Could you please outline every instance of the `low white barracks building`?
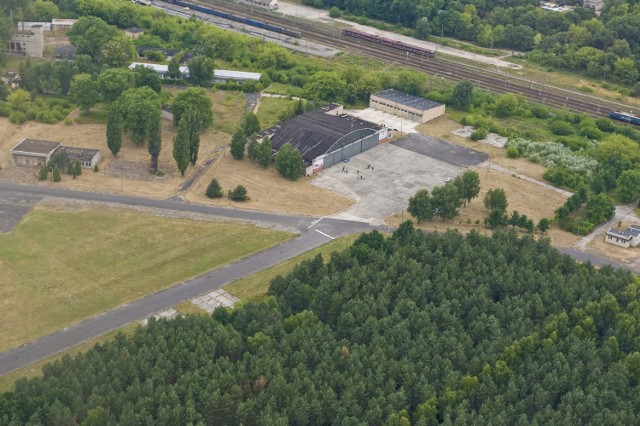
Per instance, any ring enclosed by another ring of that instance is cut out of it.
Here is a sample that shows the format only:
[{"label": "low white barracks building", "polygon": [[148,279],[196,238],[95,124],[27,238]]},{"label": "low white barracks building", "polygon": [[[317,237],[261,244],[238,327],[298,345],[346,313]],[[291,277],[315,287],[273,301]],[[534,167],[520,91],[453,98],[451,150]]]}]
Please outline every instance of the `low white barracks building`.
[{"label": "low white barracks building", "polygon": [[605,233],[605,242],[607,242],[624,248],[635,247],[640,244],[640,226],[633,225],[623,230],[611,228]]}]

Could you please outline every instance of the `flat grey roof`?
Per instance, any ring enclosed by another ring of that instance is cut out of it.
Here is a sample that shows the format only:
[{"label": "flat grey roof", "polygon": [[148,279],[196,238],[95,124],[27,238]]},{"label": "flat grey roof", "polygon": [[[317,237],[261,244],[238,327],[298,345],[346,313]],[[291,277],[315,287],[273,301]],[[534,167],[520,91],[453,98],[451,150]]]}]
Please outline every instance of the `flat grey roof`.
[{"label": "flat grey roof", "polygon": [[60,142],[56,142],[43,140],[25,139],[15,146],[11,151],[13,153],[40,154],[45,155],[49,154],[58,148],[61,144]]},{"label": "flat grey roof", "polygon": [[388,89],[371,95],[404,105],[418,110],[425,111],[440,106],[441,104],[427,99],[412,95],[393,89]]},{"label": "flat grey roof", "polygon": [[88,149],[84,148],[68,147],[65,146],[60,148],[67,154],[67,156],[70,160],[91,161],[100,151],[96,149]]}]

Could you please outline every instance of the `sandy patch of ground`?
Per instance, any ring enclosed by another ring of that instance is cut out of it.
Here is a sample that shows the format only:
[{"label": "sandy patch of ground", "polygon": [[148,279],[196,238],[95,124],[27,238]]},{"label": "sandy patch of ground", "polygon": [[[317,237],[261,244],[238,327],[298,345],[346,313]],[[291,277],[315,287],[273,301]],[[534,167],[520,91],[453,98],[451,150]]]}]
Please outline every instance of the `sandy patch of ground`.
[{"label": "sandy patch of ground", "polygon": [[[508,140],[508,138],[499,135],[494,133],[488,133],[486,138],[476,142],[484,143],[498,148],[503,148]],[[470,138],[471,134],[475,131],[475,128],[471,126],[464,126],[464,127],[454,130],[451,133],[458,136],[466,138]]]},{"label": "sandy patch of ground", "polygon": [[[266,169],[247,159],[240,161],[233,159],[227,150],[223,155],[192,187],[185,196],[187,200],[205,204],[209,204],[255,210],[279,212],[294,214],[321,216],[332,214],[351,205],[353,201],[327,190],[309,184],[306,177],[294,182],[285,179],[278,174],[273,165]],[[240,203],[231,201],[227,198],[212,200],[207,198],[204,194],[209,183],[214,177],[218,180],[225,194],[228,190],[240,184],[246,187],[250,200]]]},{"label": "sandy patch of ground", "polygon": [[[431,222],[415,225],[423,229],[443,231],[449,228],[456,228],[465,233],[473,229],[486,233],[492,232],[484,227],[483,220],[489,212],[483,205],[483,200],[487,191],[492,188],[503,188],[507,196],[509,215],[514,210],[531,218],[536,223],[543,217],[552,218],[554,211],[564,203],[566,199],[563,195],[549,190],[519,178],[494,171],[487,172],[485,168],[473,168],[480,174],[481,188],[479,196],[471,201],[467,206],[460,209],[460,215],[451,221],[444,221],[435,217]],[[571,234],[557,229],[551,229],[547,235],[556,246],[570,246],[580,238]],[[410,215],[405,211],[387,218],[386,223],[397,226],[402,220],[411,219]]]}]

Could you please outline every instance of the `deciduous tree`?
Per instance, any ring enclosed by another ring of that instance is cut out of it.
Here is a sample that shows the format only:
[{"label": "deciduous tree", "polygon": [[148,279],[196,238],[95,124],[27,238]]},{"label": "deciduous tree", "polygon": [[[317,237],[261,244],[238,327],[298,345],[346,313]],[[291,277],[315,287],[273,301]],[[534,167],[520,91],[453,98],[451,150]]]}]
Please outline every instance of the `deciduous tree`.
[{"label": "deciduous tree", "polygon": [[455,88],[451,97],[451,102],[453,106],[459,109],[463,110],[467,110],[471,104],[473,97],[473,91],[474,87],[472,83],[466,80],[463,80],[457,84]]},{"label": "deciduous tree", "polygon": [[190,82],[194,85],[201,86],[211,86],[214,72],[214,64],[213,60],[203,55],[196,55],[188,61],[189,77]]},{"label": "deciduous tree", "polygon": [[586,205],[585,218],[594,224],[597,224],[605,222],[614,216],[615,208],[609,197],[605,194],[601,193],[590,198]]},{"label": "deciduous tree", "polygon": [[72,81],[70,91],[75,101],[83,112],[88,112],[93,105],[98,102],[98,94],[96,82],[94,81],[92,76],[88,74],[77,74]]},{"label": "deciduous tree", "polygon": [[134,87],[134,74],[129,69],[115,68],[109,68],[100,73],[97,80],[98,89],[102,98],[108,102],[113,102],[124,92],[129,89]]},{"label": "deciduous tree", "polygon": [[250,112],[245,115],[243,125],[243,130],[246,135],[251,135],[260,132],[261,128],[260,127],[260,123],[258,117],[254,113]]},{"label": "deciduous tree", "polygon": [[303,169],[302,158],[299,150],[294,148],[288,143],[282,146],[278,152],[275,159],[275,165],[278,172],[284,177],[291,180],[297,180],[303,173]]},{"label": "deciduous tree", "polygon": [[617,185],[618,191],[620,198],[623,202],[630,202],[640,197],[640,171],[636,170],[625,170],[620,176],[617,181]]},{"label": "deciduous tree", "polygon": [[242,160],[244,156],[245,146],[246,142],[246,138],[244,133],[241,127],[239,127],[234,134],[231,141],[230,146],[230,150],[232,155],[234,159],[238,160]]},{"label": "deciduous tree", "polygon": [[138,65],[133,68],[134,81],[134,85],[136,88],[149,87],[158,94],[161,90],[161,83],[160,79],[154,70],[143,65]]},{"label": "deciduous tree", "polygon": [[203,88],[198,87],[196,88],[189,88],[178,93],[171,104],[171,110],[174,120],[174,124],[176,126],[187,109],[193,109],[196,114],[199,127],[199,132],[211,126],[213,123],[212,104],[211,99]]},{"label": "deciduous tree", "polygon": [[77,54],[86,54],[90,56],[95,64],[101,60],[101,54],[102,50],[109,40],[118,35],[118,32],[116,28],[106,23],[100,18],[92,16],[82,16],[67,32],[70,41],[77,49]]},{"label": "deciduous tree", "polygon": [[448,182],[444,186],[434,187],[432,191],[432,201],[434,209],[434,213],[439,216],[444,220],[448,220],[452,219],[458,215],[458,208],[464,203],[456,187],[452,182]]},{"label": "deciduous tree", "polygon": [[492,210],[497,209],[501,210],[506,211],[508,204],[505,191],[501,188],[491,188],[486,194],[484,198],[484,205],[487,209]]},{"label": "deciduous tree", "polygon": [[463,198],[464,202],[464,207],[472,199],[478,196],[480,189],[480,180],[479,175],[476,171],[470,170],[466,170],[462,175],[457,177],[454,181],[454,185],[457,187],[459,195]]},{"label": "deciduous tree", "polygon": [[156,120],[161,109],[160,101],[157,93],[147,86],[138,88],[129,89],[122,94],[118,101],[121,108],[123,119],[123,126],[124,130],[130,132],[133,140],[136,145],[143,145],[148,138],[149,131],[151,123]]},{"label": "deciduous tree", "polygon": [[263,140],[258,147],[257,159],[260,165],[261,165],[265,168],[267,168],[271,162],[272,158],[272,144],[269,137],[265,136]]},{"label": "deciduous tree", "polygon": [[121,67],[130,64],[136,56],[136,52],[133,41],[132,39],[123,35],[118,35],[113,37],[107,41],[101,51],[101,58],[100,60],[101,64],[111,67]]},{"label": "deciduous tree", "polygon": [[414,196],[409,198],[409,202],[407,210],[419,223],[426,221],[430,221],[434,215],[434,206],[430,195],[427,189],[419,189]]}]

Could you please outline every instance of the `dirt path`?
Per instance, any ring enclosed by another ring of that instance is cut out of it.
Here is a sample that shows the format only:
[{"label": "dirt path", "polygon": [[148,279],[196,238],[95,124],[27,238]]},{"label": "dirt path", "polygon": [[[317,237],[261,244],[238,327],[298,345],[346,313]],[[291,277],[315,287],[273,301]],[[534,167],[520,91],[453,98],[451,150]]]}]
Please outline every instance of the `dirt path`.
[{"label": "dirt path", "polygon": [[486,167],[508,175],[512,175],[519,178],[535,184],[545,188],[559,193],[569,198],[573,193],[556,187],[549,184],[530,177],[516,172],[513,170],[499,165],[494,163],[484,163],[480,165],[479,164],[478,168]]}]

